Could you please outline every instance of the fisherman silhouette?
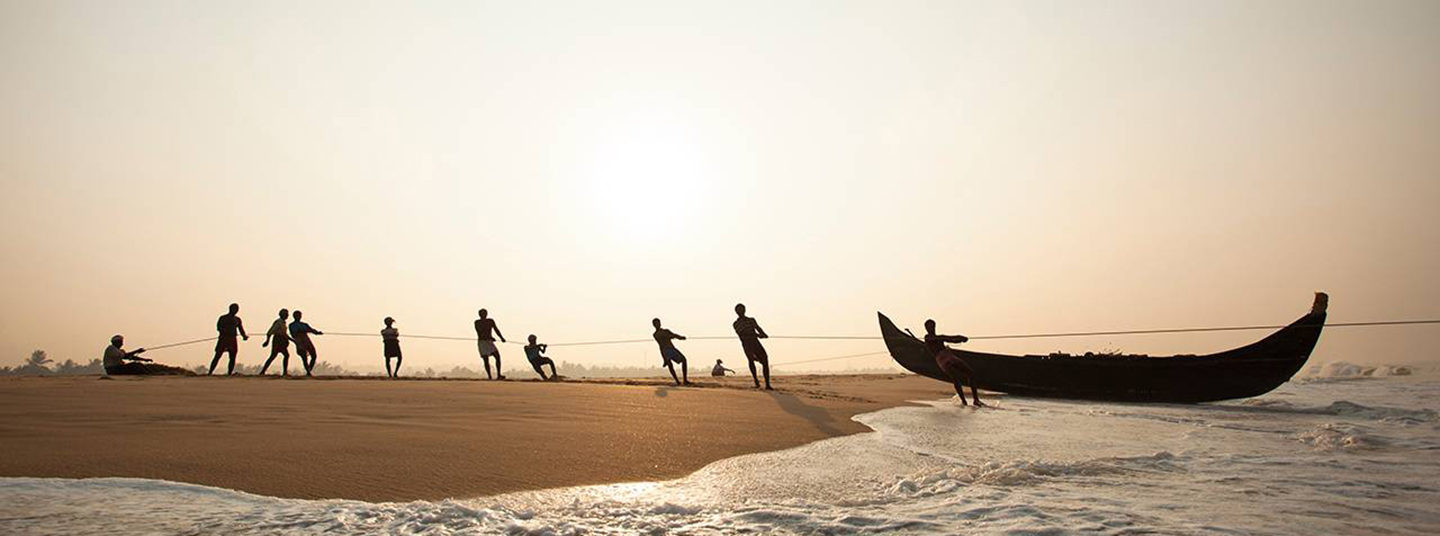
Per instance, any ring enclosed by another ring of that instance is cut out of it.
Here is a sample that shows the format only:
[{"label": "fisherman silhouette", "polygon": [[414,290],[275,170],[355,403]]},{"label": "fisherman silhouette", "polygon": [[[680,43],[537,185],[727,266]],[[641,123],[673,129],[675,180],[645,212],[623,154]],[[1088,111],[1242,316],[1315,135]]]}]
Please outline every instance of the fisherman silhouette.
[{"label": "fisherman silhouette", "polygon": [[277,355],[283,354],[282,367],[282,376],[288,376],[288,363],[290,356],[289,347],[290,339],[287,327],[287,320],[289,316],[289,310],[281,308],[278,312],[278,317],[266,333],[265,340],[261,347],[270,346],[270,342],[274,342],[269,356],[259,371],[259,375],[264,375]]},{"label": "fisherman silhouette", "polygon": [[296,309],[293,313],[293,320],[289,326],[290,337],[295,343],[297,355],[306,371],[306,376],[311,376],[318,358],[315,346],[309,335],[323,335],[323,332],[313,329],[309,324],[302,321],[302,311]]},{"label": "fisherman silhouette", "polygon": [[123,351],[124,335],[116,334],[111,339],[111,344],[103,351],[103,366],[106,375],[138,375],[147,374],[148,370],[143,363],[152,361],[144,358],[135,357],[145,351],[144,347],[128,352]]},{"label": "fisherman silhouette", "polygon": [[[384,319],[385,328],[380,331],[384,348],[385,366],[388,378],[398,378],[401,364],[403,360],[399,340],[399,330],[393,327],[395,320],[389,316]],[[395,358],[395,365],[392,373],[390,364],[390,358]]]},{"label": "fisherman silhouette", "polygon": [[769,337],[758,324],[755,319],[745,316],[746,308],[744,304],[737,304],[734,309],[738,317],[732,325],[741,342],[756,388],[761,387],[756,368],[757,361],[762,365],[765,381],[764,389],[771,390],[770,379],[770,370],[768,362],[768,355],[760,340]]},{"label": "fisherman silhouette", "polygon": [[688,364],[686,358],[674,345],[673,340],[685,340],[687,338],[662,327],[662,321],[658,318],[653,318],[652,323],[655,329],[653,336],[659,346],[662,359],[662,366],[667,368],[678,386],[682,384],[681,377],[677,377],[673,364],[677,362],[682,365],[683,385],[690,385],[688,378]]},{"label": "fisherman silhouette", "polygon": [[501,356],[492,334],[499,337],[501,342],[507,342],[493,319],[488,318],[488,311],[482,308],[478,312],[479,319],[475,320],[474,325],[477,336],[477,346],[485,368],[487,379],[491,379],[491,368],[489,357],[493,356],[495,360],[495,379],[504,380],[503,370],[501,364]]},{"label": "fisherman silhouette", "polygon": [[925,321],[926,334],[924,340],[927,349],[934,357],[939,368],[950,377],[962,405],[967,405],[962,384],[969,384],[974,402],[977,407],[983,407],[987,405],[980,401],[973,379],[973,372],[971,368],[948,348],[944,343],[962,343],[967,342],[968,338],[962,335],[936,335],[936,323],[933,319],[929,319]]},{"label": "fisherman silhouette", "polygon": [[236,356],[238,351],[237,331],[239,336],[248,341],[248,336],[245,331],[241,319],[237,316],[240,309],[239,304],[231,303],[229,307],[228,313],[219,317],[216,326],[218,334],[214,355],[207,374],[213,374],[223,352],[229,354],[228,366],[226,376],[234,374]]},{"label": "fisherman silhouette", "polygon": [[[537,336],[533,334],[528,336],[529,344],[524,347],[527,358],[534,369],[540,376],[544,380],[558,380],[559,378],[553,360],[542,355],[547,349],[549,345],[537,343]],[[551,376],[547,378],[541,366],[548,364],[551,368]]]},{"label": "fisherman silhouette", "polygon": [[725,376],[727,372],[733,373],[736,372],[723,366],[723,362],[721,359],[717,359],[715,364],[712,370],[712,376],[719,377]]}]

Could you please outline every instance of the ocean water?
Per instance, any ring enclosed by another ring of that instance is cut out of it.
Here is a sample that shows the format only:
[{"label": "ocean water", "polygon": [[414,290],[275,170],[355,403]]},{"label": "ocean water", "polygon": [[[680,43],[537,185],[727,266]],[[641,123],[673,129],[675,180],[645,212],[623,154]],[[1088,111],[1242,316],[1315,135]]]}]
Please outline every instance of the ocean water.
[{"label": "ocean water", "polygon": [[1320,367],[1260,398],[1208,405],[1104,404],[1005,398],[992,410],[961,408],[953,398],[857,416],[875,432],[822,441],[794,449],[721,460],[681,480],[558,489],[474,499],[388,503],[280,499],[181,483],[138,479],[0,479],[0,534],[429,534],[506,533],[510,534],[911,533],[1291,534],[1344,533],[1440,534],[1440,380],[1433,374],[1395,375],[1409,370],[1338,365]]}]

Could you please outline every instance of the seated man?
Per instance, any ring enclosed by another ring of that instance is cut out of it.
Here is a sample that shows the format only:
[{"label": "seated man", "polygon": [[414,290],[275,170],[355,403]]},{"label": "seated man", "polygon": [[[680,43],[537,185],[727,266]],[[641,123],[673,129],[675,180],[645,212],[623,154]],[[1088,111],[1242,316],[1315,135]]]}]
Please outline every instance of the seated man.
[{"label": "seated man", "polygon": [[[553,360],[541,354],[547,350],[547,345],[543,344],[538,344],[536,335],[532,334],[528,338],[529,344],[524,347],[525,354],[535,370],[543,380],[558,380],[558,375]],[[551,376],[547,378],[543,370],[542,366],[547,364],[551,367]]]},{"label": "seated man", "polygon": [[148,373],[146,366],[141,362],[151,362],[151,360],[135,356],[144,352],[144,347],[130,352],[123,351],[124,336],[117,334],[112,337],[110,345],[105,348],[102,360],[106,375],[138,375]]},{"label": "seated man", "polygon": [[736,372],[723,366],[723,362],[721,359],[717,359],[716,363],[712,369],[712,376],[721,377],[725,376],[727,372],[733,373]]}]

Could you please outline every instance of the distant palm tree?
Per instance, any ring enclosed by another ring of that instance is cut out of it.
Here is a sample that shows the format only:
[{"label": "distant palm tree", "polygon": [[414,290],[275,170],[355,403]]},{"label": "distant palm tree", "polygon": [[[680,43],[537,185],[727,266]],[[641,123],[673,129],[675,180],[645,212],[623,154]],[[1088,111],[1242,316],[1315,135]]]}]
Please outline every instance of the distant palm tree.
[{"label": "distant palm tree", "polygon": [[49,359],[46,351],[37,349],[32,352],[29,359],[27,360],[26,365],[35,367],[46,368],[47,365],[53,361]]},{"label": "distant palm tree", "polygon": [[71,359],[68,359],[56,366],[56,372],[61,375],[76,374],[77,369],[80,369],[80,365]]}]

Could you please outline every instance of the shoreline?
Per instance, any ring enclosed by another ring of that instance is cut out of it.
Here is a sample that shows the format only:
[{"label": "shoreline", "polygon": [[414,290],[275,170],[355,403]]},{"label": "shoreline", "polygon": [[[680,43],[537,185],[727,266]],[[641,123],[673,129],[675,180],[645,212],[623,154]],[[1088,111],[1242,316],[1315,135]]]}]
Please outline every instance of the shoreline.
[{"label": "shoreline", "polygon": [[948,385],[909,374],[885,375],[804,375],[776,377],[776,391],[754,390],[748,377],[698,377],[693,387],[675,387],[669,379],[580,379],[559,382],[360,378],[285,379],[264,377],[57,377],[0,379],[0,446],[8,455],[0,460],[0,477],[133,477],[197,484],[280,498],[361,500],[371,502],[473,498],[565,487],[667,480],[683,477],[715,461],[747,454],[792,448],[822,439],[870,431],[851,416],[953,394]]}]

